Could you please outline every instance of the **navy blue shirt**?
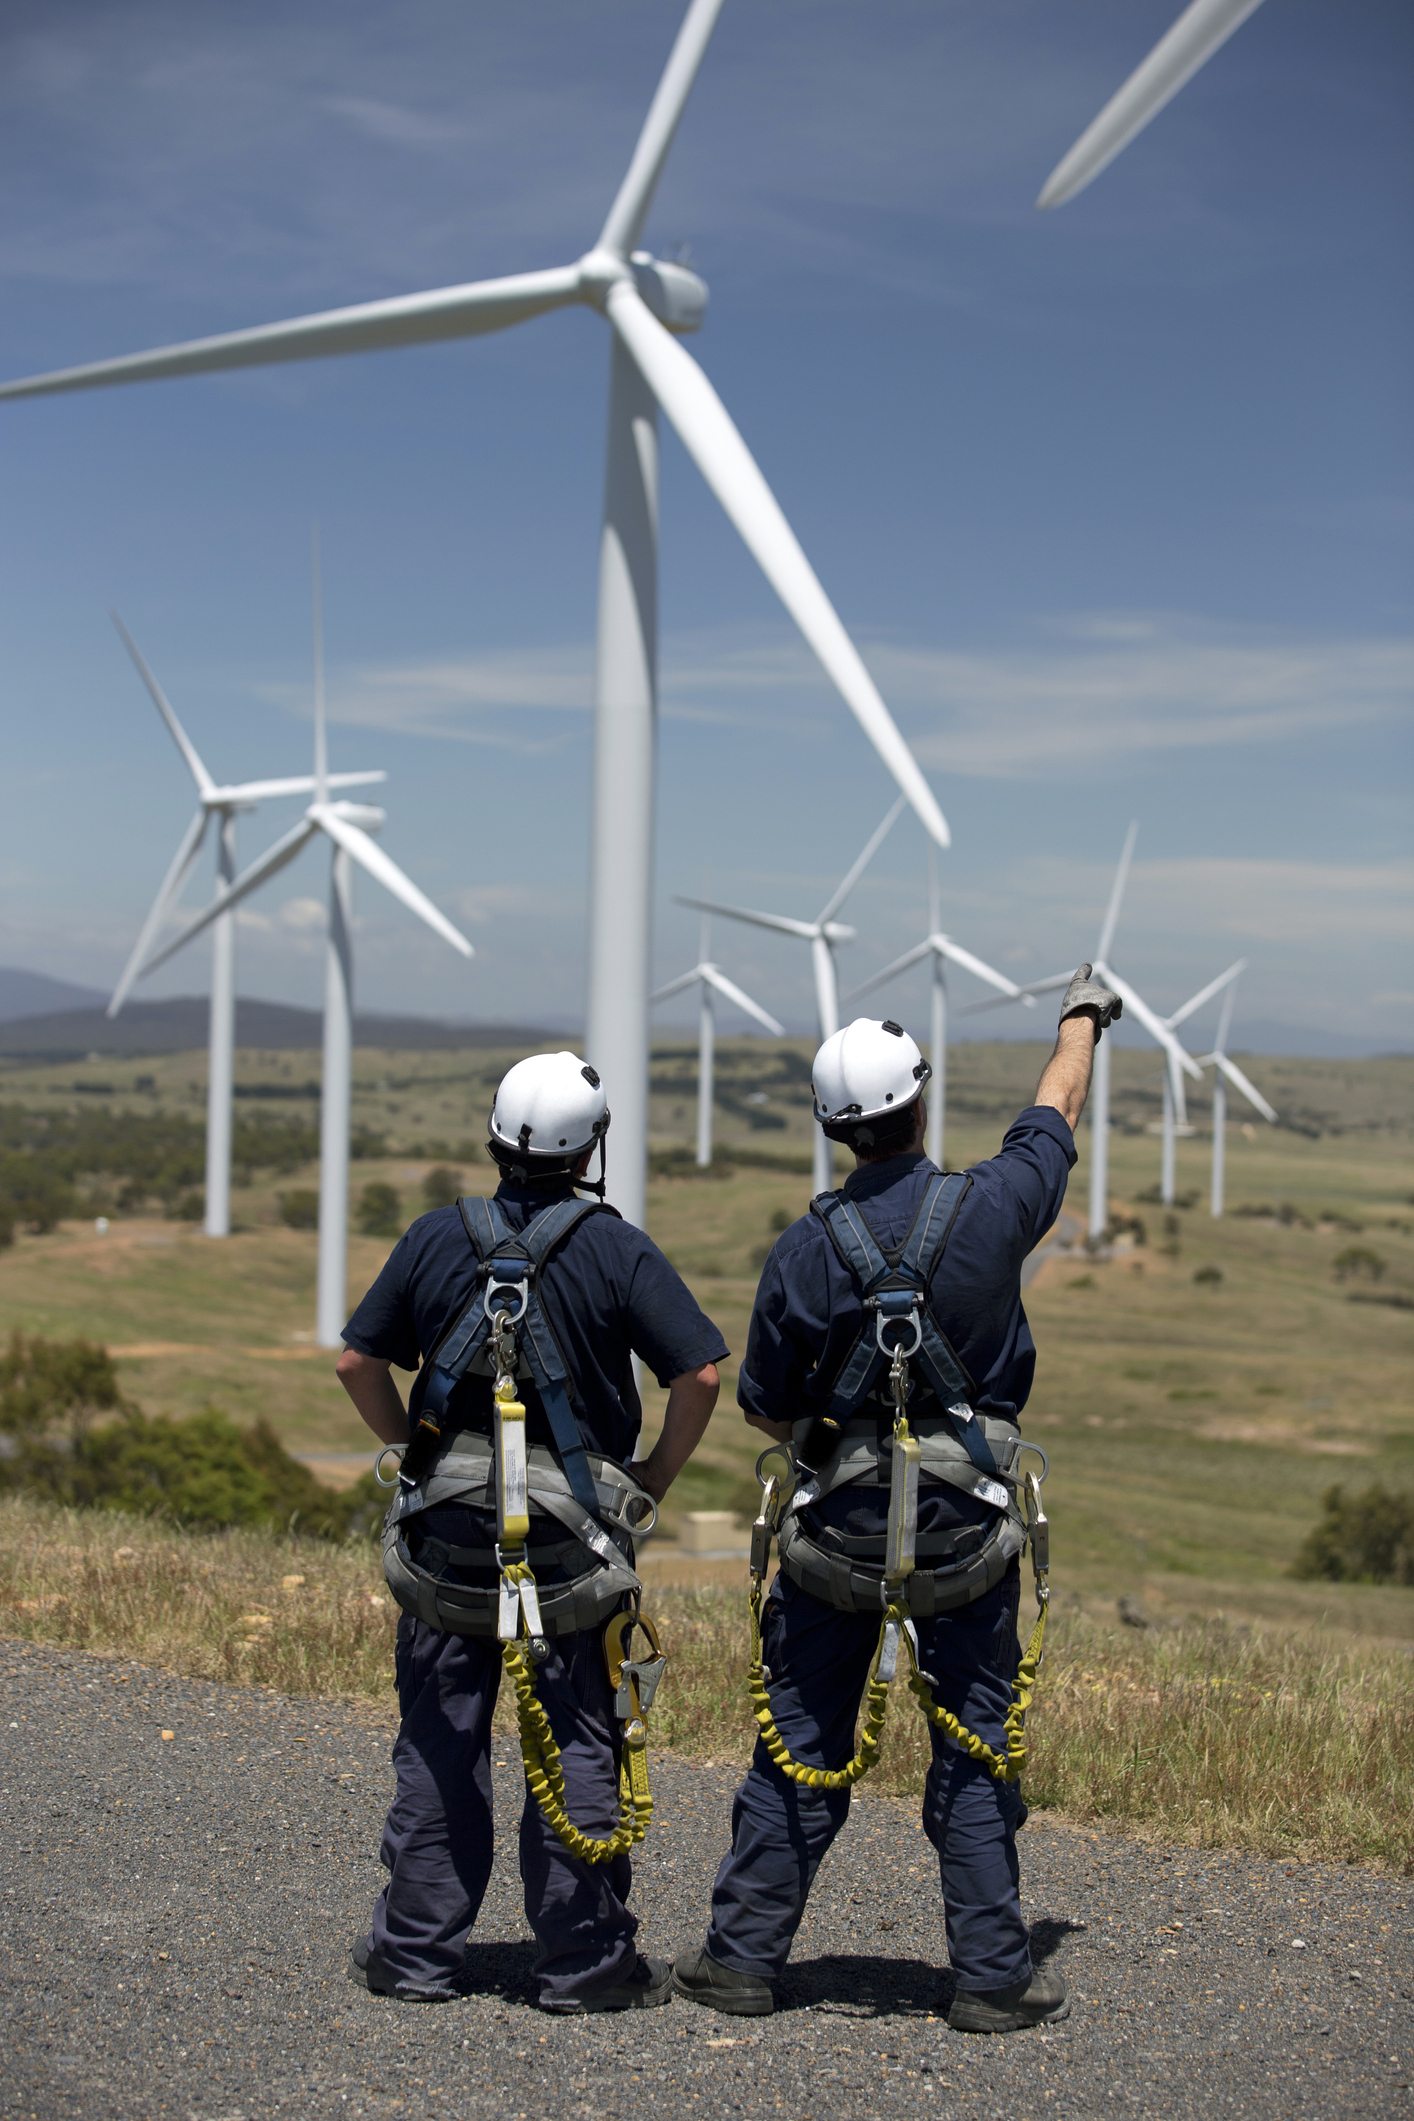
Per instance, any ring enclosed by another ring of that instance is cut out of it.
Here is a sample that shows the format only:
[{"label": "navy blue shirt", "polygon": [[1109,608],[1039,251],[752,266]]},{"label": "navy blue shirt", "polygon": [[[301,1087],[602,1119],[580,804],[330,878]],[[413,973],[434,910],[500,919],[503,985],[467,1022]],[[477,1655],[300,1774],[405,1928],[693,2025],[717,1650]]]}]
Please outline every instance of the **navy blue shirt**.
[{"label": "navy blue shirt", "polygon": [[[1021,1264],[1058,1215],[1076,1154],[1071,1127],[1053,1107],[1032,1107],[1018,1115],[996,1157],[972,1167],[971,1182],[929,1285],[929,1305],[975,1385],[974,1406],[981,1412],[1016,1422],[1031,1390],[1037,1354],[1019,1295]],[[818,1217],[807,1213],[777,1239],[761,1276],[739,1379],[738,1400],[744,1411],[779,1423],[823,1412],[836,1374],[862,1328],[863,1311],[859,1285],[840,1259]],[[881,1249],[903,1243],[935,1167],[925,1156],[912,1152],[863,1166],[850,1176],[842,1190],[858,1207]],[[878,1492],[844,1489],[824,1501],[821,1517],[850,1531],[866,1531],[883,1504]],[[950,1491],[939,1491],[920,1517],[920,1530],[987,1516],[986,1506],[969,1507]]]},{"label": "navy blue shirt", "polygon": [[[642,1415],[629,1356],[637,1354],[663,1384],[729,1354],[719,1329],[706,1317],[674,1268],[643,1231],[612,1214],[597,1212],[583,1217],[553,1254],[542,1272],[540,1291],[544,1308],[576,1386],[575,1411],[587,1446],[627,1465],[635,1447]],[[478,1262],[458,1209],[452,1206],[419,1217],[395,1246],[384,1268],[343,1331],[349,1348],[409,1370],[417,1368],[465,1309],[474,1291]],[[516,1231],[573,1189],[520,1185],[506,1179],[496,1190],[496,1202]],[[491,1430],[491,1379],[464,1379],[452,1408],[467,1425]],[[529,1441],[551,1443],[551,1432],[533,1385],[524,1384]],[[426,1371],[410,1393],[410,1418],[417,1420]]]}]

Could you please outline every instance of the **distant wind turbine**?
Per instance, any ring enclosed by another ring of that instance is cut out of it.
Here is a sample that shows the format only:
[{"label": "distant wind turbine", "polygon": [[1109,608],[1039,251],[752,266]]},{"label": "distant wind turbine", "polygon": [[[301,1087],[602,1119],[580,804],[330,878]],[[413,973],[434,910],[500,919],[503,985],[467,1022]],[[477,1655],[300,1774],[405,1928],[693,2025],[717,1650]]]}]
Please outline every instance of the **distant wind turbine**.
[{"label": "distant wind turbine", "polygon": [[1213,1218],[1221,1218],[1224,1213],[1226,1095],[1227,1082],[1231,1082],[1262,1117],[1274,1125],[1279,1116],[1227,1054],[1226,1047],[1237,990],[1235,977],[1226,992],[1213,1051],[1201,1059],[1200,1066],[1214,1066],[1210,1211]]},{"label": "distant wind turbine", "polygon": [[[1179,1114],[1182,1104],[1181,1080],[1175,1085],[1175,1070],[1169,1061],[1164,1074],[1161,1170],[1160,1194],[1163,1205],[1172,1207],[1176,1196],[1176,1141],[1180,1123],[1188,1131],[1185,1111],[1180,1122]],[[1201,989],[1163,1022],[1172,1032],[1218,994],[1231,988],[1246,966],[1247,960],[1240,959]]]},{"label": "distant wind turbine", "polygon": [[[816,1000],[818,1037],[822,1043],[839,1029],[839,1001],[835,949],[839,944],[853,940],[856,930],[833,919],[855,886],[905,806],[907,798],[898,798],[856,861],[813,921],[804,921],[770,913],[683,896],[676,903],[796,937],[810,944]],[[815,1126],[813,1188],[817,1193],[828,1189],[832,1183],[833,1145]]]},{"label": "distant wind turbine", "polygon": [[586,1050],[610,1087],[616,1122],[612,1196],[629,1220],[642,1223],[646,1180],[654,774],[657,708],[658,410],[662,409],[737,531],[935,843],[948,846],[949,830],[931,790],[749,451],[705,374],[679,341],[703,322],[709,292],[697,274],[638,248],[658,181],[723,0],[691,0],[615,200],[594,245],[572,265],[397,297],[69,369],[0,385],[0,399],[23,397],[473,336],[511,327],[559,307],[585,305],[604,315],[612,330],[608,445],[598,591],[595,732],[591,822]]},{"label": "distant wind turbine", "polygon": [[[1092,971],[1122,999],[1126,1013],[1149,1033],[1167,1056],[1166,1096],[1173,1096],[1178,1122],[1187,1125],[1182,1076],[1201,1081],[1201,1070],[1168,1026],[1108,962],[1139,827],[1135,820],[1128,829],[1095,953]],[[1111,1039],[1105,1036],[1095,1050],[1091,1087],[1087,1105],[1091,1135],[1091,1153],[1088,1210],[1088,1238],[1098,1242],[1108,1225],[1108,1149],[1111,1076]],[[1032,983],[1019,990],[1022,998],[1066,987],[1074,974],[1066,971]],[[1000,1005],[990,1000],[969,1006],[965,1014]]]},{"label": "distant wind turbine", "polygon": [[[214,818],[217,826],[217,896],[229,888],[235,877],[236,817],[266,799],[313,792],[315,784],[311,776],[217,785],[118,614],[110,615],[135,666],[185,762],[198,790],[198,808],[180,843],[109,1004],[107,1017],[116,1018],[136,981],[151,967],[147,955],[175,908]],[[209,1238],[229,1236],[235,1013],[235,922],[229,910],[214,917],[210,1007],[204,1230]],[[383,782],[385,773],[375,771],[329,776],[328,786],[342,788]]]},{"label": "distant wind turbine", "polygon": [[947,1055],[947,1003],[946,966],[950,962],[996,988],[1004,998],[1035,1007],[1034,996],[954,942],[942,929],[939,883],[935,849],[928,847],[928,933],[925,940],[860,985],[845,1000],[850,1003],[925,959],[931,959],[931,990],[930,1059],[934,1075],[928,1089],[927,1155],[942,1170],[944,1153]]},{"label": "distant wind turbine", "polygon": [[758,1022],[771,1036],[784,1037],[784,1027],[721,972],[720,968],[710,960],[710,918],[705,914],[701,924],[699,961],[693,969],[657,990],[651,998],[655,1004],[700,985],[699,1052],[696,1158],[698,1167],[710,1167],[712,1159],[715,1029],[715,999],[717,995]]},{"label": "distant wind turbine", "polygon": [[1036,201],[1041,210],[1065,204],[1085,188],[1132,140],[1258,7],[1261,0],[1194,0],[1113,97],[1052,172]]},{"label": "distant wind turbine", "polygon": [[329,800],[320,587],[317,541],[314,554],[314,801],[297,824],[227,886],[148,963],[147,970],[163,963],[207,926],[229,915],[237,905],[290,863],[321,832],[332,844],[322,1075],[316,1340],[320,1346],[338,1347],[346,1320],[353,995],[352,930],[355,861],[464,957],[474,956],[473,946],[368,836],[386,821],[384,810]]}]

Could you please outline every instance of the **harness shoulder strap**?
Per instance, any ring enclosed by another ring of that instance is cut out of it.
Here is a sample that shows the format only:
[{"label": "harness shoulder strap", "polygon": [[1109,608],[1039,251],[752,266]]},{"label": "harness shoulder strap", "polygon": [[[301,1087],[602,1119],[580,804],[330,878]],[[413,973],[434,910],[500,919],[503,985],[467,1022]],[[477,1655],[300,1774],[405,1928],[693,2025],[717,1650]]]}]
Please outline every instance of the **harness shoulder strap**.
[{"label": "harness shoulder strap", "polygon": [[839,1190],[814,1196],[809,1211],[820,1220],[837,1254],[867,1295],[889,1271],[889,1263],[857,1207]]}]

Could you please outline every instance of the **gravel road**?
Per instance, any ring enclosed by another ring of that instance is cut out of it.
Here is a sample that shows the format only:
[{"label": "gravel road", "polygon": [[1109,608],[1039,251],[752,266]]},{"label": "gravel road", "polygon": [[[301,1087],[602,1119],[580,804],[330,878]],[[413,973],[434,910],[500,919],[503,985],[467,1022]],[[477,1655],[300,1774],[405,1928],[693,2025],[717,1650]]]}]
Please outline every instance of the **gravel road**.
[{"label": "gravel road", "polygon": [[[265,2115],[495,2117],[500,2121],[720,2113],[811,2121],[942,2111],[953,2121],[1079,2116],[1335,2117],[1414,2113],[1414,1964],[1407,1880],[1162,1847],[1033,1821],[1022,1838],[1027,1909],[1038,1955],[1057,1957],[1075,2001],[1068,2024],[989,2040],[949,2032],[936,1863],[905,1805],[863,1795],[826,1863],[787,1978],[786,2008],[767,2021],[727,2020],[679,2000],[659,2011],[564,2021],[527,2006],[530,1957],[509,1835],[469,1954],[476,1994],[435,2009],[374,1999],[345,1980],[346,1952],[380,1882],[375,1849],[390,1782],[391,1715],[177,1679],[158,1670],[0,1642],[0,1814],[5,1832],[1,2113],[14,2116],[254,2121]],[[726,1834],[733,1771],[659,1756],[653,1768],[658,1811],[635,1886],[646,1949],[666,1955],[702,1937],[708,1888]],[[497,1796],[508,1824],[520,1807],[520,1769],[501,1748]]]}]

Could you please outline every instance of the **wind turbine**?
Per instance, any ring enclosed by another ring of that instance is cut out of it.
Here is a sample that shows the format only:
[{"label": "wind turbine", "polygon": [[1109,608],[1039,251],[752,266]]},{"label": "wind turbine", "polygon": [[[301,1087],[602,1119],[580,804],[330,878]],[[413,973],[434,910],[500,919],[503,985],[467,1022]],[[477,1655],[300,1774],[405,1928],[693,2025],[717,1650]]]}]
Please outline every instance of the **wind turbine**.
[{"label": "wind turbine", "polygon": [[[1201,1069],[1176,1038],[1170,1026],[1153,1011],[1108,961],[1138,831],[1136,820],[1129,825],[1093,961],[1093,972],[1122,999],[1125,1010],[1146,1030],[1167,1055],[1166,1096],[1172,1095],[1180,1122],[1187,1125],[1182,1075],[1201,1081]],[[1091,1133],[1091,1153],[1088,1211],[1088,1238],[1093,1241],[1100,1239],[1108,1223],[1108,1147],[1111,1074],[1110,1039],[1102,1038],[1096,1048],[1088,1107]],[[1068,986],[1073,973],[1065,972],[1031,983],[1019,990],[1022,999]],[[966,1014],[1000,1005],[991,998],[968,1007]],[[1185,1006],[1184,1014],[1198,1005],[1203,996]]]},{"label": "wind turbine", "polygon": [[[1176,1139],[1180,1124],[1188,1131],[1181,1081],[1170,1057],[1166,1062],[1164,1078],[1160,1195],[1163,1205],[1172,1207],[1176,1194]],[[1173,1031],[1221,991],[1231,988],[1248,961],[1242,958],[1196,993],[1172,1015],[1163,1020],[1169,1030]]]},{"label": "wind turbine", "polygon": [[1084,189],[1133,139],[1254,11],[1261,0],[1194,0],[1121,87],[1052,172],[1037,199],[1039,209],[1062,206]]},{"label": "wind turbine", "polygon": [[1212,1125],[1213,1129],[1210,1192],[1210,1214],[1215,1219],[1224,1215],[1226,1088],[1229,1080],[1256,1110],[1271,1124],[1277,1123],[1278,1115],[1225,1052],[1237,990],[1235,975],[1225,995],[1213,1052],[1201,1058],[1200,1066],[1214,1066]]},{"label": "wind turbine", "polygon": [[709,1167],[712,1161],[715,1025],[715,996],[719,996],[757,1021],[774,1037],[784,1037],[784,1027],[725,976],[710,958],[710,917],[704,914],[700,935],[700,960],[694,968],[656,991],[650,999],[656,1004],[700,984],[698,1105],[697,1114],[696,1162],[699,1167]]},{"label": "wind turbine", "polygon": [[931,959],[931,1059],[933,1074],[928,1097],[927,1154],[938,1168],[943,1169],[947,1058],[947,1006],[946,965],[951,962],[999,990],[1003,997],[1035,1007],[1034,996],[957,944],[942,930],[939,883],[935,850],[930,845],[928,864],[929,933],[923,941],[867,980],[844,999],[851,1002],[924,959]]},{"label": "wind turbine", "polygon": [[474,955],[473,946],[368,836],[386,821],[384,810],[328,799],[333,779],[328,773],[318,544],[314,554],[314,799],[301,820],[223,890],[147,963],[148,970],[164,962],[204,928],[221,919],[289,863],[321,832],[330,842],[332,853],[323,1039],[316,1337],[320,1346],[338,1347],[347,1313],[347,1258],[353,995],[352,939],[354,862],[358,864],[467,959]]},{"label": "wind turbine", "polygon": [[[756,910],[682,896],[675,901],[709,914],[716,914],[793,936],[810,943],[816,999],[818,1035],[821,1044],[839,1029],[839,1002],[835,946],[854,939],[855,929],[833,920],[907,803],[907,796],[898,799],[870,838],[863,851],[813,921],[803,921]],[[817,1193],[828,1189],[832,1183],[833,1145],[816,1126],[812,1186]]]},{"label": "wind turbine", "polygon": [[[137,670],[197,785],[198,808],[180,843],[107,1008],[110,1020],[117,1016],[137,979],[148,969],[147,954],[175,908],[214,818],[216,825],[216,885],[218,897],[235,880],[236,816],[253,811],[262,799],[313,792],[315,784],[311,776],[218,785],[211,776],[118,613],[109,613]],[[209,1238],[229,1236],[235,1015],[235,923],[229,910],[214,919],[209,1025],[209,1052],[204,1230]],[[341,788],[383,782],[385,773],[374,771],[329,776],[328,786]]]},{"label": "wind turbine", "polygon": [[612,1196],[631,1221],[642,1222],[646,1179],[653,810],[657,691],[658,410],[662,409],[733,524],[937,845],[949,845],[948,824],[760,471],[708,379],[676,337],[699,328],[707,305],[707,286],[683,265],[656,259],[638,246],[662,169],[723,0],[691,0],[621,185],[595,244],[572,265],[398,297],[20,380],[0,387],[0,398],[15,398],[485,334],[575,303],[597,309],[612,326],[607,462],[598,590],[595,732],[591,825],[586,1049],[611,1087],[617,1124]]}]

